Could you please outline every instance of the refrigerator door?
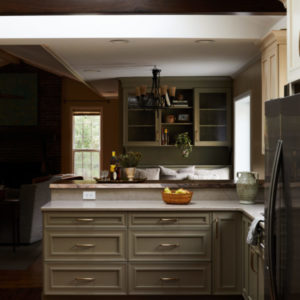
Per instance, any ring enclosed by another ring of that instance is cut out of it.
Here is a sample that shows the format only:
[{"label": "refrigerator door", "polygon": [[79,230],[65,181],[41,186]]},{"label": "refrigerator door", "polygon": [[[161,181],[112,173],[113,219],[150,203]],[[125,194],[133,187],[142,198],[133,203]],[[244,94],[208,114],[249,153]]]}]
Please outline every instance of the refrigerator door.
[{"label": "refrigerator door", "polygon": [[[265,300],[287,300],[300,299],[300,206],[300,95],[294,95],[283,99],[273,100],[266,102],[266,134],[265,179],[267,187],[265,201],[266,234],[265,269]],[[278,143],[281,144],[282,151],[280,155],[278,153]]]},{"label": "refrigerator door", "polygon": [[284,167],[283,171],[284,187],[283,191],[284,203],[284,208],[283,223],[285,227],[282,235],[281,248],[285,250],[286,253],[281,257],[281,268],[284,286],[283,291],[284,299],[300,299],[300,94],[292,96],[283,99],[281,104],[282,126],[281,125],[282,139],[284,140],[283,151],[283,155]]},{"label": "refrigerator door", "polygon": [[285,143],[281,140],[282,136],[281,128],[282,122],[281,104],[282,100],[279,99],[266,102],[265,110],[266,114],[265,159],[265,182],[269,189],[266,189],[265,206],[265,231],[266,237],[265,260],[265,300],[276,300],[283,299],[283,294],[282,289],[283,285],[282,280],[281,258],[284,252],[282,249],[283,225],[284,218],[283,217],[283,181],[282,171],[283,167],[283,159],[282,151]]}]

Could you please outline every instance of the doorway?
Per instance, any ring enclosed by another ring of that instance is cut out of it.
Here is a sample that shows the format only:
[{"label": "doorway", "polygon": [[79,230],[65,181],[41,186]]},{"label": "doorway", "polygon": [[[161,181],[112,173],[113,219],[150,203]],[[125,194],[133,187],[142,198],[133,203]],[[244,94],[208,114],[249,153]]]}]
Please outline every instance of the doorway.
[{"label": "doorway", "polygon": [[234,142],[235,146],[234,157],[234,181],[237,182],[237,172],[246,171],[251,171],[251,108],[251,94],[252,93],[248,92],[235,98],[234,105]]}]

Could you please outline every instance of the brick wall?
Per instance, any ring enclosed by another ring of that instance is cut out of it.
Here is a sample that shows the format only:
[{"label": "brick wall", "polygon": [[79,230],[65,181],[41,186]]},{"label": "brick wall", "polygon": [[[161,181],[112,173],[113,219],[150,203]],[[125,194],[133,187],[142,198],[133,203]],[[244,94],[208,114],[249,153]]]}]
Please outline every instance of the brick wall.
[{"label": "brick wall", "polygon": [[[50,174],[60,173],[61,145],[60,139],[61,133],[61,87],[62,81],[60,77],[22,63],[17,65],[10,65],[0,68],[0,73],[36,73],[38,78],[38,119],[37,126],[0,126],[0,134],[1,138],[0,145],[0,182],[10,185],[12,180],[21,183],[27,183],[31,181],[32,177],[44,175],[45,173]],[[12,172],[16,172],[14,176]]]}]

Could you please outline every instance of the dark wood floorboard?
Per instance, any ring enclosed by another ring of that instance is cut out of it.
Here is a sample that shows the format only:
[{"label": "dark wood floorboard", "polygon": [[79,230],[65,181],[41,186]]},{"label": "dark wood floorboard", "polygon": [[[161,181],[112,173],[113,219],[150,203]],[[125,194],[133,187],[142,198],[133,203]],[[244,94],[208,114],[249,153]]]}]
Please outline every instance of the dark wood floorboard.
[{"label": "dark wood floorboard", "polygon": [[[27,289],[42,288],[42,255],[26,270],[0,270],[0,290],[5,289]],[[0,297],[1,300],[3,299]]]}]

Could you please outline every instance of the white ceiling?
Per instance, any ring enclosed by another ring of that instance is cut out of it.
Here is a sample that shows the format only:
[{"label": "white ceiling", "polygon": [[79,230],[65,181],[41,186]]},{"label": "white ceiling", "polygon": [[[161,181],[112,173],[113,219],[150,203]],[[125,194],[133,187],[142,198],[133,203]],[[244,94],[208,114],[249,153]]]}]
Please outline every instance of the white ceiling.
[{"label": "white ceiling", "polygon": [[[45,45],[61,60],[84,80],[92,82],[109,78],[140,76],[151,76],[151,69],[155,65],[162,70],[161,76],[234,76],[245,64],[258,57],[261,39],[271,30],[285,28],[286,18],[282,16],[251,16],[247,15],[227,16],[200,16],[71,16],[7,17],[0,17],[0,45]],[[110,39],[125,38],[130,42],[123,44],[111,44]],[[196,39],[215,39],[214,43],[207,44],[195,43]]]},{"label": "white ceiling", "polygon": [[62,58],[84,78],[88,81],[107,78],[129,77],[140,76],[150,76],[154,65],[162,69],[161,76],[223,76],[232,75],[251,59],[257,55],[259,47],[256,40],[229,40],[219,39],[215,42],[210,44],[201,44],[195,43],[195,39],[130,39],[129,44],[111,44],[108,39],[94,40],[87,39],[83,42],[79,40],[69,40],[62,42],[51,43],[50,48]]}]

